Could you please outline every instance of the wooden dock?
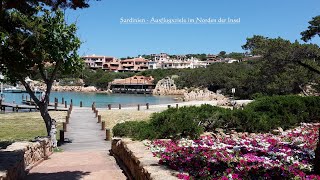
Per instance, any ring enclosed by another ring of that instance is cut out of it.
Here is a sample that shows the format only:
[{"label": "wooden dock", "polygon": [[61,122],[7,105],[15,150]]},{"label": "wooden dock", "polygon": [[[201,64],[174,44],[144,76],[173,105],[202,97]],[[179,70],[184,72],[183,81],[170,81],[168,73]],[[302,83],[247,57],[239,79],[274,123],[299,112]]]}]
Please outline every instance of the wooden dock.
[{"label": "wooden dock", "polygon": [[[0,105],[0,109],[1,111],[5,111],[7,107],[8,108],[12,108],[12,112],[18,112],[19,110],[26,109],[30,111],[34,110],[35,111],[40,109],[35,105],[31,105],[21,104],[10,103],[2,102]],[[51,111],[68,111],[68,108],[62,107],[58,107],[56,108],[52,106],[48,106],[48,110]]]}]

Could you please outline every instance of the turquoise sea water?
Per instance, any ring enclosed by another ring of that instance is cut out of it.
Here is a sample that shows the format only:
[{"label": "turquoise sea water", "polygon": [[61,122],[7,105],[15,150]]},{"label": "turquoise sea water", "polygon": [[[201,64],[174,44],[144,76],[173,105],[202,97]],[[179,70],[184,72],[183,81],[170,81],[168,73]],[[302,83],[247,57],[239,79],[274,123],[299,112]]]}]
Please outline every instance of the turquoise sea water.
[{"label": "turquoise sea water", "polygon": [[[79,106],[81,100],[83,102],[83,106],[87,107],[91,107],[92,102],[95,102],[97,107],[105,107],[109,104],[113,104],[113,107],[118,106],[119,103],[124,107],[131,106],[135,106],[138,104],[144,104],[149,103],[150,105],[155,104],[167,104],[177,102],[174,100],[174,96],[155,96],[151,95],[119,94],[115,94],[93,93],[69,92],[52,92],[50,96],[50,102],[53,102],[55,97],[58,98],[59,103],[62,103],[62,96],[69,106],[71,99],[72,99],[74,105]],[[15,103],[20,104],[22,103],[22,95],[30,97],[28,93],[4,93],[5,102],[11,102],[15,101]],[[41,94],[37,94],[37,98],[38,96]]]}]

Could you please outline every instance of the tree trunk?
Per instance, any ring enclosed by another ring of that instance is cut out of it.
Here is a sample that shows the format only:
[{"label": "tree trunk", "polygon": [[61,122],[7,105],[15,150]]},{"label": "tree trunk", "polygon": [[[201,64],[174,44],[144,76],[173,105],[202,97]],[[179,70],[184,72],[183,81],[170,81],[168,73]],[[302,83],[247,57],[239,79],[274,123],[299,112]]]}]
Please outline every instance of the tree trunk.
[{"label": "tree trunk", "polygon": [[320,127],[319,130],[319,136],[317,146],[315,152],[314,167],[315,174],[316,174],[320,175]]},{"label": "tree trunk", "polygon": [[47,132],[47,135],[50,136],[51,127],[52,125],[52,121],[51,116],[50,116],[48,111],[49,99],[50,94],[53,80],[48,83],[46,83],[47,85],[47,91],[46,91],[44,99],[40,101],[36,96],[32,90],[31,89],[29,85],[29,84],[26,83],[23,78],[20,78],[20,82],[23,84],[30,96],[34,101],[37,105],[39,107],[40,113],[45,123]]},{"label": "tree trunk", "polygon": [[46,103],[41,102],[40,101],[39,106],[40,113],[45,123],[47,132],[47,135],[50,136],[50,133],[52,124],[52,120],[50,115],[48,111],[48,104]]}]

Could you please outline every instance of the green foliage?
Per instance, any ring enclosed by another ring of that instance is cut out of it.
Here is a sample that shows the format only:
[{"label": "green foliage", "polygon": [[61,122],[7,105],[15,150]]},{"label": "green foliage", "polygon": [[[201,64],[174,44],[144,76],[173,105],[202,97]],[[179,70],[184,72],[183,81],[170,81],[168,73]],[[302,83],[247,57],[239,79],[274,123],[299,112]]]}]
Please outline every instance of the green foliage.
[{"label": "green foliage", "polygon": [[149,137],[152,132],[150,127],[149,129],[149,125],[147,122],[143,121],[128,121],[124,123],[119,123],[115,126],[114,126],[112,130],[114,136],[123,137],[130,137],[136,139],[145,139]]},{"label": "green foliage", "polygon": [[192,57],[199,59],[201,61],[205,61],[207,59],[207,55],[203,53],[201,54],[186,54],[186,57],[190,59]]},{"label": "green foliage", "polygon": [[230,52],[232,53],[227,54],[226,57],[234,59],[241,60],[245,57],[244,54],[245,53]]},{"label": "green foliage", "polygon": [[86,86],[94,86],[101,89],[107,89],[108,85],[108,83],[112,82],[115,79],[121,79],[130,77],[134,75],[134,73],[130,72],[112,72],[104,71],[101,69],[96,70],[92,70],[86,69],[86,70],[83,76],[84,80]]},{"label": "green foliage", "polygon": [[[311,97],[289,96],[273,96],[271,97],[265,97],[259,98],[253,102],[247,105],[244,110],[236,110],[235,115],[239,120],[241,127],[237,127],[243,131],[255,132],[269,131],[277,127],[281,127],[287,129],[302,122],[312,122],[319,121],[320,115],[320,97]],[[246,125],[250,123],[250,126]]]},{"label": "green foliage", "polygon": [[288,40],[283,39],[279,37],[277,38],[270,38],[256,35],[251,38],[247,38],[247,44],[243,45],[243,49],[251,51],[251,53],[257,55],[261,55],[268,63],[268,65],[273,67],[273,72],[281,72],[285,71],[288,66],[292,64],[296,66],[301,66],[307,69],[308,71],[320,74],[319,65],[320,67],[320,51],[319,47],[315,44],[300,44],[297,40],[293,43]]},{"label": "green foliage", "polygon": [[223,57],[224,58],[226,54],[226,51],[220,51],[218,55],[219,57]]},{"label": "green foliage", "polygon": [[318,35],[320,38],[320,16],[315,16],[317,17],[313,17],[311,21],[309,21],[310,26],[308,26],[308,29],[302,32],[301,33],[302,37],[301,39],[306,42],[310,40],[315,36]]},{"label": "green foliage", "polygon": [[168,138],[189,137],[194,138],[199,137],[200,133],[204,131],[203,130],[201,126],[199,126],[199,121],[201,117],[199,113],[197,112],[197,108],[195,107],[183,107],[178,109],[174,108],[169,108],[168,110],[158,113],[154,113],[151,118],[150,123],[151,127],[155,132],[155,136],[150,138]]},{"label": "green foliage", "polygon": [[149,122],[128,122],[116,125],[113,130],[114,135],[122,137],[124,136],[142,140],[143,139],[176,138],[186,137],[197,138],[204,131],[213,131],[217,128],[230,129],[237,129],[238,131],[255,132],[268,132],[279,127],[286,129],[290,128],[304,122],[318,122],[320,117],[320,97],[303,97],[289,95],[291,96],[272,96],[259,98],[245,107],[243,110],[241,109],[232,110],[208,105],[203,105],[199,107],[194,106],[188,107],[182,107],[178,109],[172,108],[162,112],[153,114]]}]

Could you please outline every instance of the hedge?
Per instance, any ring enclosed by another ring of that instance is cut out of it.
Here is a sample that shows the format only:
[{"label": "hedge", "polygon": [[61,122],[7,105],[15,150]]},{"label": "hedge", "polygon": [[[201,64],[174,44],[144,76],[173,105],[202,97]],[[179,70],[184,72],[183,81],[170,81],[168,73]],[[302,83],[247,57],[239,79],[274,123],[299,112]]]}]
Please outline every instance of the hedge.
[{"label": "hedge", "polygon": [[113,129],[114,136],[127,137],[132,137],[138,139],[180,138],[183,137],[197,138],[203,131],[213,131],[217,128],[230,129],[237,129],[238,131],[255,132],[267,132],[277,128],[278,127],[285,129],[298,125],[303,122],[315,122],[319,121],[320,115],[320,97],[304,97],[291,95],[289,96],[280,96],[262,97],[249,104],[242,110],[239,109],[233,110],[207,105],[202,105],[199,107],[192,106],[178,108],[180,109],[171,108],[162,112],[153,114],[149,122],[126,122],[121,124],[117,124]]}]

